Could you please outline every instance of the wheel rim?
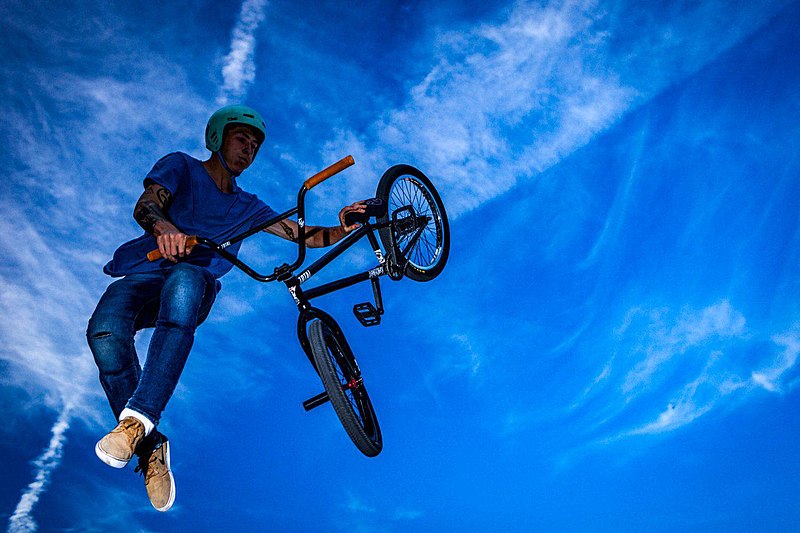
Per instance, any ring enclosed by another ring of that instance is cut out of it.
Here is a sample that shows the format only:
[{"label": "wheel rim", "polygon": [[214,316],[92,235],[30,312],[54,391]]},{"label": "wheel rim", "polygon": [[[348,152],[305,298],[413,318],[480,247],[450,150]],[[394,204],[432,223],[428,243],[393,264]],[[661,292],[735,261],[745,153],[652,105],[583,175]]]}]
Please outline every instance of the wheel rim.
[{"label": "wheel rim", "polygon": [[[443,244],[443,231],[441,214],[431,193],[423,183],[411,176],[405,176],[393,182],[389,196],[389,212],[393,212],[398,209],[405,206],[412,206],[417,216],[427,216],[429,219],[419,238],[408,254],[407,259],[415,267],[420,270],[429,270],[435,266],[442,254]],[[405,234],[395,235],[397,246],[402,251],[417,231],[413,231]]]}]

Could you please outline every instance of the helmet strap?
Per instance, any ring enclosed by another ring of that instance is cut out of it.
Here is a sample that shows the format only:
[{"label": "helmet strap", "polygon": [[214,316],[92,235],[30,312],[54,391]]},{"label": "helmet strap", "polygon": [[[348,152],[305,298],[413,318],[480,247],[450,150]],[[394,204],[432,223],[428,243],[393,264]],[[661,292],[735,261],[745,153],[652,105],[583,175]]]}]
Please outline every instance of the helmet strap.
[{"label": "helmet strap", "polygon": [[239,173],[236,173],[228,167],[228,166],[221,154],[220,151],[215,152],[220,162],[223,167],[233,178],[238,177]]}]

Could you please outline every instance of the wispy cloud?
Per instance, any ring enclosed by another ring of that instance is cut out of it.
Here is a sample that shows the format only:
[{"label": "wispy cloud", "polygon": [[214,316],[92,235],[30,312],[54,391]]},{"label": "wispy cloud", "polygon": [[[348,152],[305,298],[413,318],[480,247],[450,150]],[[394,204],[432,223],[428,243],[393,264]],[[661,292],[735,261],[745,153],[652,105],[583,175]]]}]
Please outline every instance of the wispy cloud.
[{"label": "wispy cloud", "polygon": [[362,498],[351,491],[347,491],[347,497],[348,495],[346,506],[347,510],[353,513],[375,513],[376,509],[364,501]]},{"label": "wispy cloud", "polygon": [[[73,415],[85,417],[87,421],[92,421],[99,392],[89,385],[94,378],[93,366],[82,336],[92,306],[90,292],[80,275],[63,266],[66,260],[60,251],[49,246],[48,241],[16,208],[3,202],[4,211],[14,217],[13,229],[6,220],[0,222],[0,250],[6,252],[7,263],[0,270],[0,276],[4,289],[0,295],[0,310],[4,316],[14,319],[0,321],[0,335],[4,340],[0,353],[0,358],[8,362],[8,372],[0,379],[2,383],[36,391],[47,405],[56,410],[66,404],[73,405]],[[18,248],[24,242],[24,252]]]},{"label": "wispy cloud", "polygon": [[48,446],[38,458],[33,463],[36,469],[34,479],[24,491],[9,521],[9,532],[14,533],[23,533],[35,531],[37,526],[32,514],[34,508],[49,481],[51,472],[58,467],[61,460],[66,431],[69,429],[70,415],[70,409],[66,406],[62,410],[51,431],[52,436]]},{"label": "wispy cloud", "polygon": [[[612,373],[613,367],[613,358],[611,361],[607,362],[602,369],[594,379],[584,390],[582,394],[582,399],[584,399],[590,395],[598,386],[607,381],[610,377]],[[577,404],[582,402],[578,402]]]},{"label": "wispy cloud", "polygon": [[655,421],[648,423],[641,427],[626,433],[625,435],[639,435],[660,433],[676,429],[691,422],[709,410],[712,406],[703,406],[699,408],[690,401],[677,404],[671,404],[661,413]]},{"label": "wispy cloud", "polygon": [[[620,397],[607,396],[605,400],[618,405],[616,413],[607,423],[620,422],[631,417],[640,417],[660,402],[662,406],[655,417],[630,429],[620,430],[612,440],[632,436],[664,433],[686,426],[720,405],[742,401],[748,393],[760,390],[778,393],[782,392],[794,374],[800,352],[800,336],[796,327],[772,336],[765,354],[757,334],[745,330],[746,318],[726,300],[697,311],[685,310],[671,323],[667,309],[645,313],[640,307],[632,312],[649,320],[644,330],[636,323],[637,319],[627,315],[617,334],[632,336],[637,340],[618,351],[617,360],[630,356],[625,350],[635,345],[634,352],[642,357],[619,384]],[[699,372],[692,373],[697,361],[704,362]],[[672,380],[666,380],[664,374],[677,376]],[[631,363],[619,362],[619,366]]]},{"label": "wispy cloud", "polygon": [[464,334],[455,334],[451,337],[455,342],[463,347],[463,354],[460,362],[453,365],[448,365],[458,371],[464,371],[471,376],[476,376],[480,370],[482,364],[480,351],[476,350],[473,346],[468,336]]},{"label": "wispy cloud", "polygon": [[347,500],[345,507],[355,518],[355,523],[350,524],[350,529],[362,532],[375,532],[391,530],[388,526],[388,522],[397,522],[406,523],[418,520],[425,516],[425,512],[419,509],[401,505],[381,508],[372,505],[351,491],[347,491]]},{"label": "wispy cloud", "polygon": [[596,261],[606,251],[607,246],[612,245],[624,231],[625,217],[627,211],[630,207],[630,200],[636,183],[639,177],[639,163],[645,147],[645,141],[649,128],[645,127],[638,132],[635,147],[631,157],[630,170],[620,184],[614,201],[604,223],[603,228],[587,256],[579,265],[584,268]]},{"label": "wispy cloud", "polygon": [[[465,30],[439,32],[433,43],[434,56],[418,58],[431,66],[408,89],[403,104],[388,110],[367,128],[341,129],[321,150],[324,161],[335,161],[345,147],[357,157],[364,180],[373,179],[390,164],[409,161],[432,175],[454,219],[560,162],[609,127],[629,111],[703,66],[755,29],[787,2],[778,0],[743,10],[728,10],[722,3],[710,2],[652,13],[652,6],[636,7],[624,2],[611,5],[593,0],[565,0],[557,2],[517,2],[502,16]],[[342,185],[331,197],[332,204],[340,204],[348,193]],[[357,178],[347,182],[348,190],[369,188]],[[587,260],[591,261],[604,240],[600,239]],[[631,33],[630,24],[645,24]],[[609,238],[618,226],[609,227]]]},{"label": "wispy cloud", "polygon": [[393,520],[400,521],[406,521],[417,520],[426,515],[423,511],[414,509],[401,508],[394,511]]},{"label": "wispy cloud", "polygon": [[685,310],[674,325],[665,324],[662,320],[661,311],[651,312],[651,325],[646,332],[640,350],[642,358],[626,376],[621,389],[627,394],[633,393],[638,389],[647,385],[651,377],[667,362],[691,348],[702,344],[713,338],[724,339],[743,335],[745,330],[745,316],[733,309],[728,300],[716,304],[698,311]]},{"label": "wispy cloud", "polygon": [[600,53],[606,37],[591,30],[592,24],[601,13],[590,2],[566,1],[553,6],[519,2],[507,18],[497,23],[480,25],[468,31],[446,32],[436,42],[435,64],[417,84],[411,87],[405,105],[389,112],[370,128],[374,139],[366,140],[345,131],[326,148],[332,150],[344,144],[353,147],[359,160],[372,170],[366,173],[373,176],[388,161],[408,160],[435,173],[435,181],[446,197],[448,211],[457,216],[510,189],[521,178],[538,173],[612,123],[627,109],[635,95],[635,90],[621,85],[613,71],[603,67]]},{"label": "wispy cloud", "polygon": [[[461,332],[452,334],[448,342],[437,343],[438,347],[431,352],[431,364],[423,371],[422,380],[426,390],[440,406],[447,403],[441,396],[440,391],[449,383],[460,381],[466,379],[471,383],[479,382],[482,377],[481,373],[486,357],[485,340],[479,341],[480,346],[475,345],[474,335]],[[431,332],[421,331],[418,335],[429,335]],[[442,330],[434,330],[436,335],[441,335]],[[409,331],[405,331],[404,335],[414,336]]]},{"label": "wispy cloud", "polygon": [[[676,399],[668,404],[665,410],[660,413],[655,420],[622,434],[624,436],[655,434],[670,431],[688,424],[712,409],[721,396],[725,396],[733,392],[737,387],[726,386],[722,387],[715,385],[716,378],[712,369],[722,354],[712,352],[703,371],[699,377],[683,387]],[[702,395],[705,391],[700,391],[701,387],[712,387],[714,393]]]},{"label": "wispy cloud", "polygon": [[217,104],[224,105],[240,99],[246,94],[248,88],[255,79],[256,69],[254,59],[256,44],[255,32],[260,24],[264,19],[264,10],[267,0],[244,0],[236,24],[232,32],[230,51],[224,58],[222,67],[223,85],[220,89],[220,94],[217,99]]},{"label": "wispy cloud", "polygon": [[794,368],[800,354],[800,325],[788,331],[773,337],[773,342],[784,349],[770,363],[752,373],[752,379],[754,383],[768,391],[773,392],[782,392],[782,385],[781,380],[784,378],[788,371]]}]

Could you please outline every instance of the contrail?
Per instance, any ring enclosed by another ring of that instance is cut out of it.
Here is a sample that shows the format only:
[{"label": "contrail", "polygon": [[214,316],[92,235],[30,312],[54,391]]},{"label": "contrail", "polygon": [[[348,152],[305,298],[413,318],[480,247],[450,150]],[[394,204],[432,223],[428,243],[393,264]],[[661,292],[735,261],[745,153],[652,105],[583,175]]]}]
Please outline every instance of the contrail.
[{"label": "contrail", "polygon": [[33,463],[36,469],[35,480],[31,482],[23,493],[17,506],[9,521],[9,533],[20,533],[36,531],[37,525],[31,515],[33,509],[49,481],[51,472],[59,465],[65,440],[65,433],[69,429],[70,413],[70,408],[66,405],[52,428],[52,436],[48,447]]},{"label": "contrail", "polygon": [[264,17],[264,8],[267,0],[244,0],[238,19],[232,33],[231,48],[224,60],[222,71],[224,83],[216,102],[221,105],[227,104],[231,99],[239,99],[245,94],[247,87],[255,80],[255,66],[253,58],[256,43],[254,34]]}]

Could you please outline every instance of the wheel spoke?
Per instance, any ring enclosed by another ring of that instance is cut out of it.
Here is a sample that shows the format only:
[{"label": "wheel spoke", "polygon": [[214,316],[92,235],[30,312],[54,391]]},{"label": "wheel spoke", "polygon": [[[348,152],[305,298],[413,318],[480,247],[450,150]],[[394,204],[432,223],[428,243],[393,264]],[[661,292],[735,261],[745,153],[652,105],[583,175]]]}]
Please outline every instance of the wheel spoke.
[{"label": "wheel spoke", "polygon": [[449,234],[447,216],[440,197],[430,180],[420,170],[408,165],[395,165],[386,171],[379,182],[376,195],[387,203],[388,214],[380,219],[382,224],[390,223],[378,230],[383,247],[387,252],[396,251],[396,256],[389,256],[394,266],[404,269],[405,276],[416,281],[428,281],[439,275],[446,263],[449,253]]},{"label": "wheel spoke", "polygon": [[[435,208],[435,203],[424,185],[411,177],[405,177],[396,181],[390,192],[390,207],[391,212],[406,206],[411,206],[418,217],[425,216],[431,218],[423,229],[413,248],[408,252],[408,259],[417,267],[423,269],[431,267],[435,264],[439,256],[441,237],[440,219]],[[406,233],[397,236],[400,249],[404,249],[415,233]]]},{"label": "wheel spoke", "polygon": [[[352,370],[346,362],[337,342],[332,336],[326,337],[328,351],[328,355],[332,363],[343,391],[358,418],[361,425],[364,426],[365,420],[362,410],[355,397],[353,391],[358,388],[362,382],[360,378],[356,378],[352,376]],[[332,347],[336,348],[335,352]]]}]

